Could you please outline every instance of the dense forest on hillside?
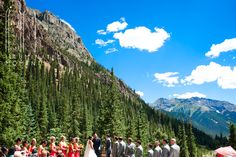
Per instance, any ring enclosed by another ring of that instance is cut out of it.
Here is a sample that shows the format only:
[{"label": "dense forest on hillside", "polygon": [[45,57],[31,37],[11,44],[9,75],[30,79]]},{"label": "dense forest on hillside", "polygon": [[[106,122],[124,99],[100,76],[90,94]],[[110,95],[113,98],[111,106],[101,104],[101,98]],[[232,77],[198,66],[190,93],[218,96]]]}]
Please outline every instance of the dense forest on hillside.
[{"label": "dense forest on hillside", "polygon": [[[115,76],[113,68],[109,71],[94,61],[89,65],[73,58],[74,62],[73,67],[63,67],[57,59],[50,56],[46,49],[38,49],[36,54],[29,50],[23,50],[18,48],[19,39],[14,32],[14,28],[9,26],[9,33],[6,34],[5,29],[10,22],[5,22],[5,10],[11,5],[9,0],[4,3],[4,10],[1,10],[1,19],[0,28],[1,32],[0,53],[0,106],[1,110],[0,115],[0,145],[4,145],[11,146],[17,137],[29,140],[35,137],[37,140],[46,139],[53,134],[57,138],[61,135],[68,137],[80,137],[83,142],[94,130],[103,138],[107,134],[122,136],[126,138],[141,139],[143,145],[146,149],[147,144],[152,142],[157,139],[176,137],[181,147],[184,148],[182,154],[193,157],[202,155],[199,145],[203,145],[209,148],[215,148],[220,145],[224,145],[227,141],[224,137],[220,137],[216,140],[188,124],[179,121],[149,106],[132,90],[128,87],[129,93],[122,91],[123,82]],[[4,38],[9,37],[9,42]]]}]

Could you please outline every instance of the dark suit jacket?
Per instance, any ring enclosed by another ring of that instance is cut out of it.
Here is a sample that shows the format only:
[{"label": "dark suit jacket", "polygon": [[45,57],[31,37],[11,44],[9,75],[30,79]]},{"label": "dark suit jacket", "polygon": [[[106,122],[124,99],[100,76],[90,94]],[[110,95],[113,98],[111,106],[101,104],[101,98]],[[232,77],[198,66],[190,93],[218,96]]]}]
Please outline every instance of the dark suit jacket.
[{"label": "dark suit jacket", "polygon": [[169,157],[170,149],[169,145],[166,144],[163,148],[162,151],[162,157]]},{"label": "dark suit jacket", "polygon": [[114,157],[118,157],[118,151],[119,147],[118,149],[119,145],[118,141],[117,141],[113,143],[112,150],[112,156]]},{"label": "dark suit jacket", "polygon": [[96,138],[95,140],[95,138],[91,141],[93,142],[93,146],[95,151],[100,151],[101,142],[100,138]]},{"label": "dark suit jacket", "polygon": [[180,147],[176,144],[175,144],[171,146],[170,149],[170,153],[169,157],[179,157],[180,151]]},{"label": "dark suit jacket", "polygon": [[109,152],[111,151],[111,140],[109,139],[106,140],[106,145],[105,150]]}]

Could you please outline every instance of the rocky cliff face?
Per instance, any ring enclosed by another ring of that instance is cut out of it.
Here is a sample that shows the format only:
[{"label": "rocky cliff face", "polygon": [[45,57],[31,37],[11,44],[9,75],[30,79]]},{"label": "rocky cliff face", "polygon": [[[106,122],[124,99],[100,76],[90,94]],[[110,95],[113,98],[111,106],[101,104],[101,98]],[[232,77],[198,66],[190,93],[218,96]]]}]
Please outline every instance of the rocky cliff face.
[{"label": "rocky cliff face", "polygon": [[[28,54],[35,53],[37,57],[47,62],[47,59],[50,58],[56,59],[60,62],[62,66],[73,67],[75,60],[73,62],[73,58],[77,59],[88,64],[90,64],[93,60],[92,56],[85,47],[81,39],[71,27],[65,22],[48,11],[42,12],[42,13],[37,10],[32,10],[34,9],[27,8],[24,0],[13,0],[13,7],[10,12],[13,23],[18,41],[17,45],[22,49]],[[3,0],[0,1],[1,6],[3,6]]]},{"label": "rocky cliff face", "polygon": [[[111,84],[110,72],[103,68],[98,64],[96,62],[88,51],[85,47],[80,36],[65,22],[61,19],[48,11],[42,12],[27,7],[24,0],[11,0],[13,3],[13,8],[11,9],[10,16],[16,35],[17,41],[16,45],[18,50],[20,49],[24,49],[24,51],[29,57],[32,53],[36,57],[43,62],[46,68],[50,68],[50,60],[57,60],[62,70],[66,67],[70,69],[74,68],[78,62],[82,62],[90,66],[93,63],[94,74],[106,84]],[[120,92],[129,97],[140,97],[131,89],[120,79],[116,78],[116,82]],[[3,14],[3,8],[4,0],[0,0],[0,10]]]}]

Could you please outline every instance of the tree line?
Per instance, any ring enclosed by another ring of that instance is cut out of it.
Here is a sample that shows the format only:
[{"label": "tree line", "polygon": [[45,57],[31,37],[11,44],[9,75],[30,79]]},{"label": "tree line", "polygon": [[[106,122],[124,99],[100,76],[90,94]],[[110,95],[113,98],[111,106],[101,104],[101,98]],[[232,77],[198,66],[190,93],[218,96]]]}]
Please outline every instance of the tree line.
[{"label": "tree line", "polygon": [[[52,54],[48,53],[46,49],[38,48],[37,54],[33,54],[33,50],[27,50],[23,51],[17,48],[18,38],[15,34],[13,28],[9,29],[9,45],[6,50],[5,29],[6,25],[5,18],[5,11],[11,5],[10,0],[6,0],[1,14],[0,31],[1,29],[0,56],[0,106],[1,110],[0,115],[0,145],[4,145],[11,146],[17,137],[28,140],[34,138],[38,140],[46,139],[52,135],[58,137],[62,135],[69,137],[80,137],[83,142],[94,130],[103,138],[106,134],[115,135],[120,135],[127,138],[140,139],[145,146],[155,138],[158,139],[176,137],[182,149],[181,156],[191,157],[200,156],[202,152],[199,146],[200,144],[212,149],[222,144],[223,138],[218,138],[219,143],[213,138],[193,127],[188,123],[182,122],[148,106],[133,90],[125,86],[123,82],[115,76],[113,68],[109,71],[94,61],[89,65],[74,58],[75,61],[73,67],[64,67]],[[61,55],[67,54],[66,50],[60,50]]]}]

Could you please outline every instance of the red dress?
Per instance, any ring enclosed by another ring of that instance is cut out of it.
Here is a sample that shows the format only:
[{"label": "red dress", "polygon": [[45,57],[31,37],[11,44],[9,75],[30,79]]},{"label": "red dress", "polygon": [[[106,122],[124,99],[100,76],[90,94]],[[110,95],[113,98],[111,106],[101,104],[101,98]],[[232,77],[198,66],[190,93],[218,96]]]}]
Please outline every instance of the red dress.
[{"label": "red dress", "polygon": [[69,150],[68,157],[74,157],[74,149],[73,144],[69,144]]},{"label": "red dress", "polygon": [[45,149],[41,144],[38,149],[38,157],[42,157],[43,156],[43,152]]},{"label": "red dress", "polygon": [[57,153],[56,147],[54,143],[51,143],[50,146],[50,156],[52,157],[56,157],[56,151]]},{"label": "red dress", "polygon": [[36,146],[34,146],[30,145],[29,150],[29,152],[30,154],[37,153],[37,151],[36,148],[37,150]]},{"label": "red dress", "polygon": [[74,148],[75,152],[74,157],[80,157],[80,149],[78,143],[76,143],[74,144]]},{"label": "red dress", "polygon": [[65,157],[67,157],[67,147],[66,143],[61,141],[59,144],[60,149],[62,152],[64,156]]}]

